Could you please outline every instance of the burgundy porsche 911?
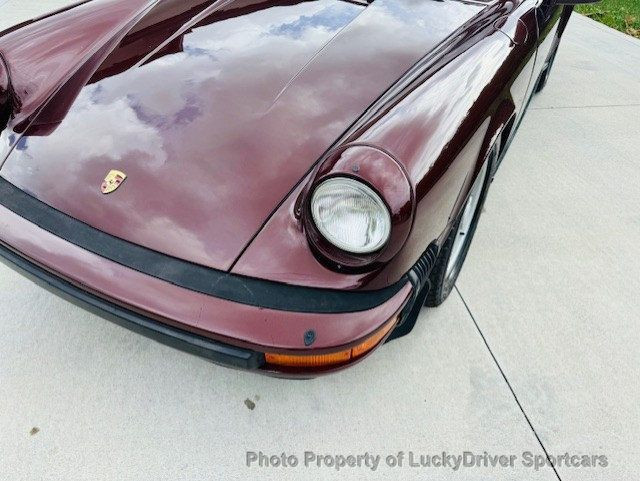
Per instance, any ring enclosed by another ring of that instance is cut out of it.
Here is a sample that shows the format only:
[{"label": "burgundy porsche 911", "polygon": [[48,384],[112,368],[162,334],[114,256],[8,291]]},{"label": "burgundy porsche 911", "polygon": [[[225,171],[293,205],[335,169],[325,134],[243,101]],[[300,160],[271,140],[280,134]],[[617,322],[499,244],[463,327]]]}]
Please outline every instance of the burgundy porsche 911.
[{"label": "burgundy porsche 911", "polygon": [[422,306],[439,306],[452,290],[468,250],[488,188],[533,94],[543,88],[575,0],[89,0],[0,32],[0,259],[40,284],[135,331],[225,365],[279,375],[309,377],[355,364],[384,342],[411,332]]}]

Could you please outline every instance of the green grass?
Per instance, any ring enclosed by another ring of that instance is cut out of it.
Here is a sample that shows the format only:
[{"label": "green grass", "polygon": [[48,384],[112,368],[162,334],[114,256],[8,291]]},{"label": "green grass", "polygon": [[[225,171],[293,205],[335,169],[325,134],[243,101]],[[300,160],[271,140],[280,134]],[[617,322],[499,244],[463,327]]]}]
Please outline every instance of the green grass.
[{"label": "green grass", "polygon": [[604,24],[633,36],[640,38],[640,0],[603,0],[599,3],[576,6],[576,11]]}]

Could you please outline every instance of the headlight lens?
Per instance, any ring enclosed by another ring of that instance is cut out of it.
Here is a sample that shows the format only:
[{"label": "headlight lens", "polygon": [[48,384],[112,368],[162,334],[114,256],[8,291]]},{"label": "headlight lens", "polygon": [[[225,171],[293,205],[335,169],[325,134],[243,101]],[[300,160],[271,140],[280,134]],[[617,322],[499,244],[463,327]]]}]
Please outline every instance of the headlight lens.
[{"label": "headlight lens", "polygon": [[344,177],[336,177],[325,181],[318,186],[313,193],[311,201],[311,211],[313,220],[317,228],[324,238],[332,244],[345,251],[357,254],[365,254],[374,252],[383,247],[390,237],[391,227],[391,219],[388,209],[378,194],[366,185],[356,180]]}]

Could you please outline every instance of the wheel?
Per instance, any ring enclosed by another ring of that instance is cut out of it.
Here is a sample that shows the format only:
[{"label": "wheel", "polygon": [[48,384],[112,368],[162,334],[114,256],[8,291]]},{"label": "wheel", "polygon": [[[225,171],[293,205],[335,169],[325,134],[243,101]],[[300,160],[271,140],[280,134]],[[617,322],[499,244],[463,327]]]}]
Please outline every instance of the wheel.
[{"label": "wheel", "polygon": [[482,210],[490,182],[491,166],[496,158],[496,150],[493,149],[478,175],[470,191],[465,204],[454,223],[450,233],[443,245],[430,276],[431,288],[425,300],[425,305],[431,307],[439,306],[450,294],[458,277],[472,241]]}]

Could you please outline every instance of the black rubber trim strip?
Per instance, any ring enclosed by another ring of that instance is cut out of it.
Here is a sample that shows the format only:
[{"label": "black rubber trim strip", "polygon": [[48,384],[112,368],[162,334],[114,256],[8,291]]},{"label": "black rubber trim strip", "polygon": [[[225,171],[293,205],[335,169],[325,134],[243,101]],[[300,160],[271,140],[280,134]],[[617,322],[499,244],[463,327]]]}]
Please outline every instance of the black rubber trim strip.
[{"label": "black rubber trim strip", "polygon": [[44,288],[87,310],[130,330],[172,347],[207,359],[222,365],[243,369],[252,370],[260,368],[264,363],[264,354],[246,349],[239,348],[203,337],[193,333],[172,327],[124,308],[91,294],[52,274],[0,244],[0,261]]},{"label": "black rubber trim strip", "polygon": [[374,291],[355,292],[297,286],[237,275],[192,263],[154,251],[98,230],[51,207],[16,187],[0,176],[0,204],[16,214],[50,233],[86,250],[124,266],[184,288],[237,303],[278,310],[306,313],[343,313],[364,311],[377,307],[397,294],[408,281],[405,277],[393,285],[383,289]]}]

